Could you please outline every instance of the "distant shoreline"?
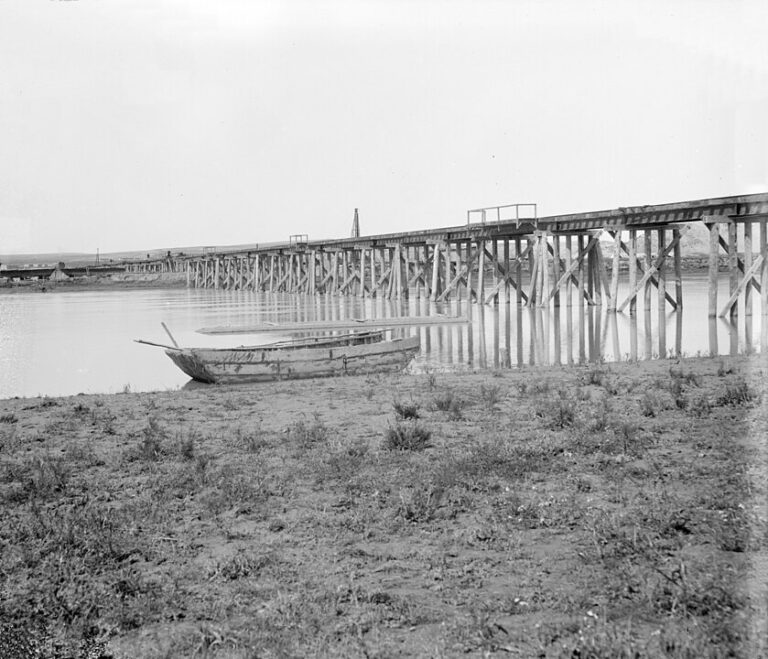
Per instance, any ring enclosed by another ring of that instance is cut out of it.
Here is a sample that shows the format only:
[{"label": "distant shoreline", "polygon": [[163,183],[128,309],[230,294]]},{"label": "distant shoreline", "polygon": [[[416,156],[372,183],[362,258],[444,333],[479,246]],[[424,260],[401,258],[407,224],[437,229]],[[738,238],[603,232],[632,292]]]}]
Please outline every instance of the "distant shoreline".
[{"label": "distant shoreline", "polygon": [[51,293],[77,291],[142,289],[153,288],[181,288],[186,287],[186,275],[182,273],[150,273],[144,274],[130,273],[101,276],[88,276],[56,281],[48,280],[40,280],[0,283],[0,295],[32,292]]}]

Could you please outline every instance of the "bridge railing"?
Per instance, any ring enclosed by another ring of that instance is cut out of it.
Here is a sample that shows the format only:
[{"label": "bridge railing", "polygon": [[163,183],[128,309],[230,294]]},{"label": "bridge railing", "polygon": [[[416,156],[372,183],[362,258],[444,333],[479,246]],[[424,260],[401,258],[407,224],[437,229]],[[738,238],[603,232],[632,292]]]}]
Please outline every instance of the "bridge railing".
[{"label": "bridge railing", "polygon": [[533,203],[520,203],[518,204],[510,204],[473,209],[467,211],[467,224],[477,223],[484,224],[491,222],[496,223],[512,221],[516,222],[516,226],[519,226],[521,221],[531,221],[535,224],[537,220],[537,204]]}]

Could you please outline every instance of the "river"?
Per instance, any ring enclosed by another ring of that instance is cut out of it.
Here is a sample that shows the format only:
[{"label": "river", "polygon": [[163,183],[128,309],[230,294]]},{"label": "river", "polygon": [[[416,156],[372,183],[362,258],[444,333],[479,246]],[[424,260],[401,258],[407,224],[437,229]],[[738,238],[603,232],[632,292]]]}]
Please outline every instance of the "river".
[{"label": "river", "polygon": [[[741,308],[738,326],[721,319],[707,321],[707,274],[687,274],[684,281],[685,309],[681,312],[666,312],[661,324],[654,296],[651,314],[607,313],[607,305],[587,308],[582,315],[577,306],[542,309],[519,308],[502,302],[497,306],[458,303],[434,304],[418,298],[402,301],[337,297],[317,297],[201,289],[163,289],[58,291],[0,294],[0,398],[162,390],[182,387],[189,381],[159,349],[133,342],[138,339],[169,343],[160,323],[164,320],[181,346],[226,346],[269,342],[283,338],[277,335],[205,336],[194,331],[203,326],[262,322],[442,314],[472,316],[470,325],[434,326],[395,331],[420,333],[422,350],[409,369],[415,372],[480,368],[515,368],[523,365],[647,359],[680,354],[689,356],[757,351],[767,340],[762,334],[759,296],[755,294],[754,315],[746,316]],[[720,281],[719,302],[728,299],[726,275]]]}]

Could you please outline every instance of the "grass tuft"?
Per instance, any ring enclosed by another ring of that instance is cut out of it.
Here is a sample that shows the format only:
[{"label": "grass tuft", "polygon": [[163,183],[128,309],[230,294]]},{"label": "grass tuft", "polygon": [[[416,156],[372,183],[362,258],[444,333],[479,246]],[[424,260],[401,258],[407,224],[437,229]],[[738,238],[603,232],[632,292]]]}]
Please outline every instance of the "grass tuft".
[{"label": "grass tuft", "polygon": [[390,426],[385,433],[384,446],[385,449],[395,451],[422,451],[430,446],[431,432],[422,425],[414,422],[415,423],[397,423],[394,427]]},{"label": "grass tuft", "polygon": [[417,404],[409,403],[405,403],[395,400],[393,403],[393,407],[397,418],[401,420],[416,419],[420,418]]},{"label": "grass tuft", "polygon": [[742,376],[738,376],[735,380],[727,383],[725,391],[718,399],[718,404],[722,406],[728,405],[733,406],[745,405],[750,403],[757,398],[756,392],[752,390],[747,382]]}]

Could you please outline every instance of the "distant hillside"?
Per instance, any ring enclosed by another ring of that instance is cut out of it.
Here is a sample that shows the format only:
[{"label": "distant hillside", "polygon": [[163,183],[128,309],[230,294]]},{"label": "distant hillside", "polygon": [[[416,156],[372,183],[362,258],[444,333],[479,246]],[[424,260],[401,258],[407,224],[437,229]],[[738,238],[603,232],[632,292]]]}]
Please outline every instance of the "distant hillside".
[{"label": "distant hillside", "polygon": [[[127,259],[145,259],[148,255],[152,258],[158,258],[170,252],[175,255],[181,253],[192,255],[200,254],[207,250],[213,249],[224,251],[253,249],[259,245],[255,243],[232,245],[172,247],[155,248],[146,250],[138,250],[102,253],[98,254],[98,261],[103,264],[112,261],[119,261]],[[0,264],[11,267],[35,264],[45,265],[63,262],[68,266],[89,265],[95,264],[97,257],[95,253],[68,253],[0,254]],[[262,243],[263,247],[273,243]]]}]

